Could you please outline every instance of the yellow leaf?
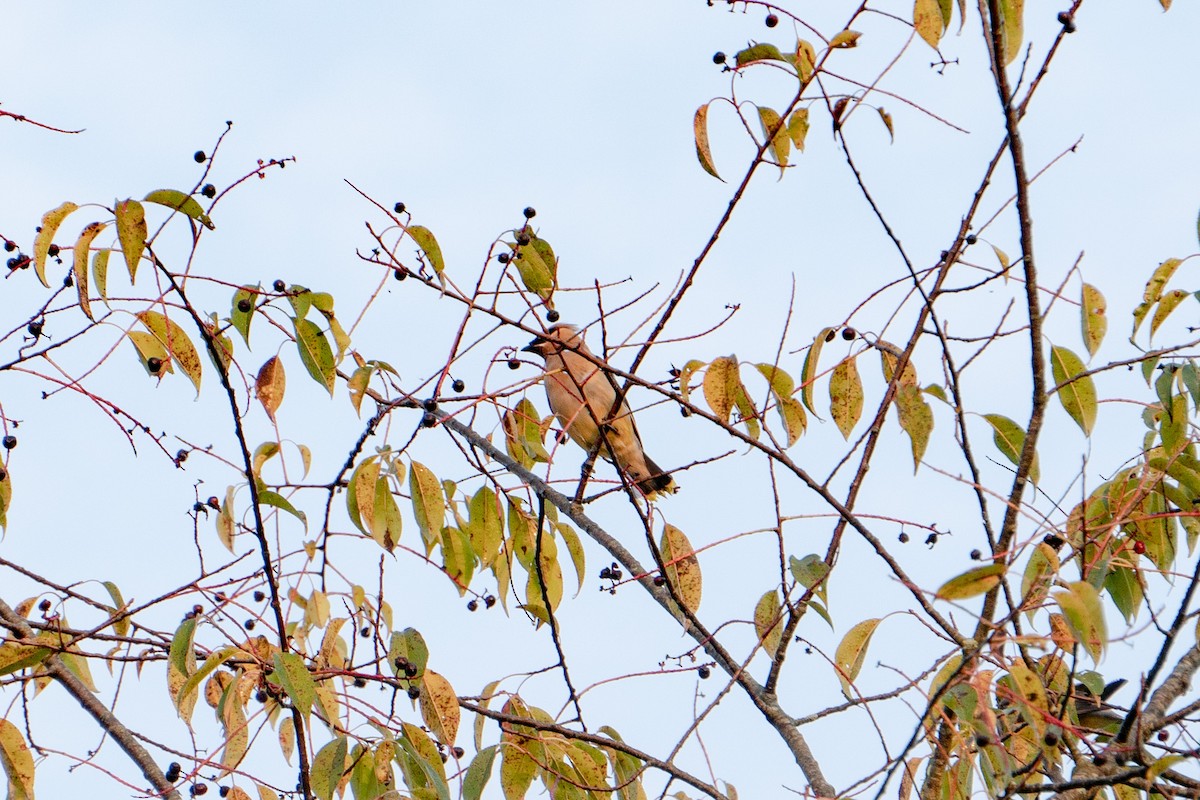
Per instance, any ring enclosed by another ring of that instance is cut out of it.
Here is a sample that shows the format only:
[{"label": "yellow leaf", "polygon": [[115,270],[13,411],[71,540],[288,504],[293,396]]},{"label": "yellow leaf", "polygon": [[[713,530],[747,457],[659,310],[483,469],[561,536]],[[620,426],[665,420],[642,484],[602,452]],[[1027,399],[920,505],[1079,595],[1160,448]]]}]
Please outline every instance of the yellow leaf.
[{"label": "yellow leaf", "polygon": [[813,388],[816,380],[819,357],[824,344],[834,339],[836,335],[833,327],[825,327],[817,334],[807,353],[802,370],[801,381],[801,399],[810,412],[817,413],[814,407]]},{"label": "yellow leaf", "polygon": [[871,638],[881,620],[877,618],[871,618],[858,623],[846,634],[835,650],[835,666],[844,695],[849,699],[854,699],[850,687],[861,670]]},{"label": "yellow leaf", "polygon": [[[815,51],[811,43],[800,38],[797,42],[794,61],[800,80],[804,83],[808,82],[812,76],[816,63],[816,58]],[[803,149],[801,145],[797,145],[799,149]]]},{"label": "yellow leaf", "polygon": [[862,34],[853,30],[846,29],[835,35],[830,41],[829,46],[831,49],[836,48],[852,48],[857,46],[857,43]]},{"label": "yellow leaf", "polygon": [[754,614],[754,624],[758,639],[769,656],[774,657],[781,642],[783,629],[782,609],[777,590],[772,589],[766,592],[757,603]]},{"label": "yellow leaf", "polygon": [[699,563],[692,546],[684,533],[673,525],[665,524],[659,545],[665,568],[665,576],[686,608],[694,613],[700,604],[702,592],[702,579]]},{"label": "yellow leaf", "polygon": [[456,738],[460,720],[460,711],[456,695],[451,685],[445,677],[427,668],[422,679],[420,699],[420,709],[423,721],[432,733],[445,745],[452,746]]},{"label": "yellow leaf", "polygon": [[760,106],[758,109],[759,117],[765,139],[768,144],[768,150],[775,162],[781,169],[781,178],[786,169],[790,152],[791,140],[781,118],[777,112],[770,108]]},{"label": "yellow leaf", "polygon": [[128,199],[117,204],[115,211],[116,225],[119,239],[132,283],[135,279],[136,273],[146,241],[147,231],[144,208],[138,201]]},{"label": "yellow leaf", "polygon": [[49,287],[45,274],[46,261],[55,235],[64,218],[78,208],[78,204],[68,201],[44,214],[34,241],[34,268],[38,278],[44,286]]},{"label": "yellow leaf", "polygon": [[261,367],[256,379],[256,395],[271,420],[275,422],[275,413],[281,405],[286,386],[286,378],[283,365],[278,356],[273,356]]},{"label": "yellow leaf", "polygon": [[9,797],[18,800],[32,799],[34,795],[35,764],[31,752],[18,727],[6,719],[0,718],[0,762],[8,779]]},{"label": "yellow leaf", "polygon": [[74,246],[72,269],[78,297],[80,308],[88,318],[94,320],[90,305],[88,281],[88,256],[91,243],[106,226],[104,223],[94,222],[85,226]]},{"label": "yellow leaf", "polygon": [[793,144],[798,151],[803,151],[807,134],[809,130],[809,112],[808,108],[798,108],[789,116],[787,126],[787,132]]},{"label": "yellow leaf", "polygon": [[740,384],[737,360],[731,357],[720,357],[708,364],[703,381],[703,390],[706,401],[713,413],[721,423],[727,423],[735,402],[737,388]]},{"label": "yellow leaf", "polygon": [[1086,350],[1091,357],[1096,353],[1107,331],[1106,301],[1099,289],[1085,282],[1082,287],[1081,308],[1081,323],[1082,335]]},{"label": "yellow leaf", "polygon": [[1107,631],[1103,608],[1099,595],[1094,587],[1085,580],[1068,584],[1066,588],[1055,593],[1054,599],[1060,607],[1077,639],[1084,647],[1094,661],[1099,661],[1107,644]]},{"label": "yellow leaf", "polygon": [[199,394],[202,374],[202,363],[193,344],[181,327],[163,314],[149,310],[138,312],[137,318],[170,354],[172,359],[189,378]]},{"label": "yellow leaf", "polygon": [[425,255],[426,260],[436,274],[440,275],[444,270],[444,261],[440,247],[436,239],[430,230],[423,226],[409,226],[406,230],[409,235],[418,245]]},{"label": "yellow leaf", "polygon": [[943,21],[941,9],[937,0],[915,0],[913,16],[913,26],[920,37],[931,47],[936,49],[942,33],[945,28]]},{"label": "yellow leaf", "polygon": [[694,116],[693,129],[697,157],[705,171],[714,177],[722,180],[716,170],[712,157],[707,128],[707,115],[710,104],[706,104],[699,107]]},{"label": "yellow leaf", "polygon": [[836,366],[832,374],[829,387],[831,414],[840,432],[847,439],[860,418],[863,407],[863,388],[854,357],[848,357]]}]

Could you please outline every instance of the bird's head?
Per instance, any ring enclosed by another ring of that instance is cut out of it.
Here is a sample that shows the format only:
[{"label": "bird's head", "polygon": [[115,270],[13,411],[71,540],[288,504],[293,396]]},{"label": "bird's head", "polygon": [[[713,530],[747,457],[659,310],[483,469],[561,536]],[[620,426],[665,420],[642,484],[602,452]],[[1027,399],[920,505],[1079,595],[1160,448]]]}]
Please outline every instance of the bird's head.
[{"label": "bird's head", "polygon": [[558,353],[565,349],[579,350],[583,348],[582,336],[578,329],[574,326],[563,323],[552,326],[545,334],[532,340],[522,351],[534,353],[544,358]]}]

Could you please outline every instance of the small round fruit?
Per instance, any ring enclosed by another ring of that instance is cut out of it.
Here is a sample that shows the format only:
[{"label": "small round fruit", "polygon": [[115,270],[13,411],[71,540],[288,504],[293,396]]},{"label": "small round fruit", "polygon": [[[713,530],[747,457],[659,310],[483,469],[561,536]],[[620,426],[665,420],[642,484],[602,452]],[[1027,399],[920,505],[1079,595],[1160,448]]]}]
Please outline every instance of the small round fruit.
[{"label": "small round fruit", "polygon": [[216,187],[212,183],[208,184],[205,184],[201,191],[203,196],[210,199],[215,197],[216,193]]},{"label": "small round fruit", "polygon": [[147,361],[147,368],[151,374],[155,374],[159,373],[162,367],[162,360],[157,357],[150,357]]},{"label": "small round fruit", "polygon": [[246,313],[250,312],[253,307],[252,302],[247,298],[243,298],[238,301],[237,307],[239,312]]},{"label": "small round fruit", "polygon": [[48,257],[55,257],[59,255],[60,249],[57,244],[51,244],[48,249]]},{"label": "small round fruit", "polygon": [[359,631],[361,638],[370,638],[372,634],[370,626],[363,626]]},{"label": "small round fruit", "polygon": [[353,685],[357,688],[361,688],[365,687],[367,682],[364,678],[360,677],[355,677],[353,681]]},{"label": "small round fruit", "polygon": [[975,741],[977,747],[985,747],[991,744],[991,737],[986,734],[976,734]]},{"label": "small round fruit", "polygon": [[220,507],[219,499],[215,496],[210,496],[206,502],[208,506],[218,511]]},{"label": "small round fruit", "polygon": [[221,786],[219,790],[219,797],[227,797],[231,790],[231,787],[227,786]]},{"label": "small round fruit", "polygon": [[653,584],[658,587],[664,586],[666,584],[666,580],[664,576],[660,574],[654,576],[653,580]]},{"label": "small round fruit", "polygon": [[767,16],[765,20],[766,27],[770,28],[777,27],[779,20],[778,16],[772,13]]},{"label": "small round fruit", "polygon": [[181,765],[177,762],[171,762],[165,772],[165,776],[168,781],[173,782],[178,779],[178,778],[181,773]]},{"label": "small round fruit", "polygon": [[846,327],[841,331],[841,335],[844,340],[849,341],[853,340],[857,335],[855,330],[850,327]]},{"label": "small round fruit", "polygon": [[1170,735],[1168,731],[1164,730],[1160,730],[1157,734],[1158,740],[1163,742],[1168,741]]},{"label": "small round fruit", "polygon": [[515,370],[520,368],[520,362],[517,358],[512,358],[508,360],[508,366],[511,370]]},{"label": "small round fruit", "polygon": [[437,422],[437,417],[431,413],[424,413],[421,423],[423,427],[430,428],[435,426]]},{"label": "small round fruit", "polygon": [[462,393],[465,389],[465,382],[460,379],[455,379],[452,383],[452,390],[457,393]]},{"label": "small round fruit", "polygon": [[204,163],[207,159],[207,155],[201,150],[199,150],[194,153],[193,157],[196,163]]},{"label": "small round fruit", "polygon": [[469,611],[473,612],[478,609],[478,600],[473,599],[468,602],[467,607]]},{"label": "small round fruit", "polygon": [[16,243],[10,240],[5,240],[4,247],[4,251],[11,252],[15,250],[17,246]]},{"label": "small round fruit", "polygon": [[530,235],[526,232],[522,231],[522,232],[517,234],[516,239],[517,243],[522,246],[529,245],[531,241]]},{"label": "small round fruit", "polygon": [[44,613],[50,610],[52,603],[47,599],[43,599],[39,604],[39,610]]},{"label": "small round fruit", "polygon": [[452,750],[453,754],[456,759],[460,759],[464,756],[465,752],[463,748],[459,746],[455,746]]},{"label": "small round fruit", "polygon": [[1146,553],[1146,546],[1144,542],[1140,540],[1134,541],[1133,548],[1134,552],[1140,555]]},{"label": "small round fruit", "polygon": [[248,631],[253,630],[256,625],[256,621],[253,619],[248,619],[243,623],[243,627]]},{"label": "small round fruit", "polygon": [[18,268],[19,264],[19,259],[16,257],[12,257],[7,260],[7,266],[10,270],[14,270]]},{"label": "small round fruit", "polygon": [[680,406],[680,410],[681,416],[685,418],[689,417],[692,414],[689,408]]},{"label": "small round fruit", "polygon": [[396,202],[394,206],[394,212],[397,214],[401,214],[405,212],[406,208],[405,204],[402,202]]},{"label": "small round fruit", "polygon": [[420,698],[420,688],[414,685],[408,687],[407,692],[408,697],[413,700],[416,700]]},{"label": "small round fruit", "polygon": [[260,590],[256,590],[253,594],[253,598],[256,602],[260,602],[264,601],[266,596],[264,592]]},{"label": "small round fruit", "polygon": [[3,437],[2,443],[4,448],[10,450],[17,446],[17,438],[13,435],[10,434]]},{"label": "small round fruit", "polygon": [[726,53],[719,51],[712,56],[712,60],[714,64],[720,65],[725,63],[727,59]]},{"label": "small round fruit", "polygon": [[967,245],[972,245],[976,244],[978,240],[976,235],[971,234],[966,237],[965,241]]},{"label": "small round fruit", "polygon": [[284,281],[280,279],[276,279],[273,283],[273,287],[274,291],[279,292],[284,292],[286,288],[286,285]]},{"label": "small round fruit", "polygon": [[1053,534],[1049,534],[1044,537],[1043,542],[1055,550],[1061,549],[1065,541],[1059,536]]},{"label": "small round fruit", "polygon": [[428,398],[422,402],[422,407],[427,411],[431,412],[436,410],[438,406],[437,400],[433,398]]},{"label": "small round fruit", "polygon": [[485,607],[489,609],[495,605],[496,601],[496,597],[490,594],[484,597],[484,601]]},{"label": "small round fruit", "polygon": [[523,214],[526,219],[531,219],[536,216],[536,210],[532,207],[527,207],[523,210]]},{"label": "small round fruit", "polygon": [[502,264],[507,264],[511,259],[510,253],[505,252],[501,252],[497,257],[498,262]]},{"label": "small round fruit", "polygon": [[28,324],[27,329],[30,334],[36,338],[41,335],[45,323],[41,320],[34,320]]},{"label": "small round fruit", "polygon": [[836,331],[830,330],[827,334],[825,338],[826,343],[831,342],[836,338]]},{"label": "small round fruit", "polygon": [[403,268],[398,268],[393,271],[393,276],[396,281],[401,281],[405,280],[408,276],[408,271]]},{"label": "small round fruit", "polygon": [[977,561],[981,559],[982,555],[981,551],[978,549],[973,549],[970,553],[970,557],[972,560]]},{"label": "small round fruit", "polygon": [[708,679],[711,674],[710,668],[706,665],[703,665],[698,668],[697,672],[698,676],[702,679]]},{"label": "small round fruit", "polygon": [[260,689],[256,691],[255,696],[256,701],[260,703],[265,703],[268,698],[268,693],[264,690]]},{"label": "small round fruit", "polygon": [[560,318],[560,314],[557,310],[553,310],[548,311],[546,317],[549,322],[553,324],[558,322]]},{"label": "small round fruit", "polygon": [[901,532],[898,537],[898,540],[902,543],[907,543],[910,539],[908,532]]},{"label": "small round fruit", "polygon": [[189,793],[193,796],[201,796],[207,793],[208,789],[207,784],[195,783],[189,787]]}]

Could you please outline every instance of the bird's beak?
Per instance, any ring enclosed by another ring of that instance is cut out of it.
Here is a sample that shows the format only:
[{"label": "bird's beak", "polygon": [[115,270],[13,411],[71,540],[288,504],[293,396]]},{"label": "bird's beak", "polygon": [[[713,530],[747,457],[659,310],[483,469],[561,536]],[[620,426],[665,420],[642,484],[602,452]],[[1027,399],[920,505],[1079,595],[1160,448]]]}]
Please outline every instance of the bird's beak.
[{"label": "bird's beak", "polygon": [[542,351],[541,348],[548,341],[540,337],[533,339],[527,346],[520,349],[524,352],[530,352],[541,355]]}]

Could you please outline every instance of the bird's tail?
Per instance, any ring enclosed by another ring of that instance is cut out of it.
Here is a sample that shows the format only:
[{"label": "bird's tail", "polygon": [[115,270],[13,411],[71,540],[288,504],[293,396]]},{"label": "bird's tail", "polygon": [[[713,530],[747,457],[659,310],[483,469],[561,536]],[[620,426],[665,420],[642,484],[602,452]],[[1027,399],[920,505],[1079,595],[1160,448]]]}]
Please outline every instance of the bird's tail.
[{"label": "bird's tail", "polygon": [[666,473],[648,457],[644,457],[646,465],[650,475],[637,483],[638,487],[646,497],[652,499],[660,494],[674,493],[678,491],[678,486],[670,475]]}]

